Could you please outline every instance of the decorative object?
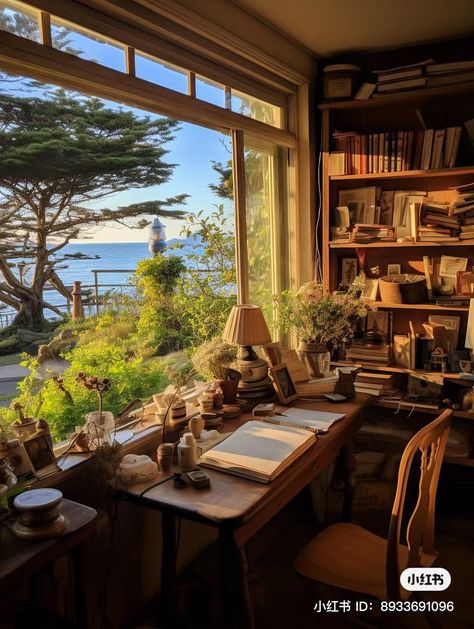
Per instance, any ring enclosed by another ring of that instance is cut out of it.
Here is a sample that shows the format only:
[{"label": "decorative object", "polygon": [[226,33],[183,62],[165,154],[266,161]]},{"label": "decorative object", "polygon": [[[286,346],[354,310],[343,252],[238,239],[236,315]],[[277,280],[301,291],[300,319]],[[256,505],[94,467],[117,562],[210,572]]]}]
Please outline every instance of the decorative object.
[{"label": "decorative object", "polygon": [[92,376],[88,377],[84,372],[80,372],[75,380],[87,389],[96,392],[98,400],[98,411],[93,411],[86,416],[86,424],[84,429],[89,438],[89,445],[92,450],[107,443],[111,444],[114,438],[115,428],[114,415],[109,411],[103,412],[103,399],[104,395],[111,387],[109,378],[100,379],[96,376]]},{"label": "decorative object", "polygon": [[18,414],[18,419],[12,424],[12,428],[14,432],[18,437],[22,441],[23,441],[33,435],[36,431],[36,419],[29,417],[25,417],[24,411],[24,407],[20,402],[15,402],[12,407]]},{"label": "decorative object", "polygon": [[356,328],[361,318],[365,317],[369,308],[361,296],[362,289],[364,285],[362,277],[358,277],[345,293],[330,293],[325,291],[323,286],[315,282],[304,284],[297,293],[284,292],[275,300],[279,306],[279,325],[283,332],[293,332],[298,336],[300,344],[297,351],[300,358],[308,369],[311,378],[320,377],[328,371],[328,353],[329,348],[335,349],[352,339]]},{"label": "decorative object", "polygon": [[194,354],[192,358],[192,362],[196,371],[206,377],[214,379],[219,385],[222,390],[224,403],[234,403],[235,401],[238,386],[241,376],[239,372],[232,368],[236,361],[237,355],[237,348],[233,345],[226,342],[220,337],[215,337],[201,345]]},{"label": "decorative object", "polygon": [[456,274],[456,294],[461,296],[472,297],[474,296],[474,272],[470,271],[458,271]]},{"label": "decorative object", "polygon": [[125,485],[151,480],[157,475],[158,469],[158,465],[149,457],[145,455],[126,454],[121,461],[117,473],[117,478],[119,482]]},{"label": "decorative object", "polygon": [[281,363],[282,361],[281,355],[281,351],[282,347],[280,341],[277,342],[269,343],[263,346],[264,351],[270,365],[275,366]]},{"label": "decorative object", "polygon": [[40,479],[45,478],[61,470],[57,464],[55,456],[49,441],[44,434],[36,434],[23,442],[27,454],[31,462],[35,476]]},{"label": "decorative object", "polygon": [[301,382],[306,382],[310,379],[308,370],[304,363],[303,364],[295,349],[290,349],[282,348],[280,352],[281,360],[280,362],[286,364],[289,371],[294,382],[298,383]]},{"label": "decorative object", "polygon": [[223,339],[227,342],[238,346],[237,363],[237,368],[242,375],[239,385],[239,395],[246,397],[256,397],[265,396],[272,388],[270,379],[268,375],[268,364],[266,360],[257,356],[252,345],[265,345],[271,342],[270,334],[264,316],[259,306],[242,304],[233,307],[229,315],[223,334]]},{"label": "decorative object", "polygon": [[346,288],[350,286],[355,280],[357,275],[358,263],[357,258],[342,258],[340,264],[340,271],[339,286]]},{"label": "decorative object", "polygon": [[355,397],[356,394],[355,385],[354,386],[356,376],[359,370],[355,369],[349,371],[345,371],[341,369],[337,369],[338,380],[335,386],[335,393],[338,393],[349,399]]},{"label": "decorative object", "polygon": [[193,435],[195,439],[199,439],[202,431],[205,426],[205,421],[203,417],[198,415],[189,420],[188,429]]},{"label": "decorative object", "polygon": [[195,439],[192,433],[190,432],[184,434],[181,438],[177,448],[178,454],[178,465],[182,471],[187,471],[194,470],[196,466],[197,455],[196,450],[196,444]]},{"label": "decorative object", "polygon": [[14,524],[12,528],[15,535],[22,539],[29,540],[47,539],[57,537],[64,531],[66,523],[64,517],[59,511],[59,506],[63,498],[62,494],[59,490],[51,488],[43,488],[26,491],[16,496],[13,503],[14,507],[20,514],[19,518]]},{"label": "decorative object", "polygon": [[212,412],[214,408],[214,395],[212,391],[204,391],[199,397],[198,399],[200,411],[201,413],[205,413]]},{"label": "decorative object", "polygon": [[401,265],[399,264],[393,263],[387,265],[387,275],[400,275],[401,273]]},{"label": "decorative object", "polygon": [[325,99],[351,98],[354,93],[359,81],[361,70],[360,66],[349,64],[332,64],[325,67],[323,71],[324,76],[323,81],[323,94]]},{"label": "decorative object", "polygon": [[467,324],[465,342],[465,347],[471,351],[471,359],[474,359],[474,354],[473,350],[474,346],[474,299],[470,299],[468,320]]},{"label": "decorative object", "polygon": [[270,367],[270,375],[279,400],[282,404],[287,404],[297,399],[298,395],[295,384],[287,367],[286,364],[283,363],[274,367]]},{"label": "decorative object", "polygon": [[424,275],[406,274],[388,275],[384,276],[379,279],[379,288],[382,301],[395,304],[417,304],[426,302],[428,296],[427,294],[426,279]]},{"label": "decorative object", "polygon": [[467,412],[474,413],[474,386],[472,388],[461,393],[462,399],[461,410]]},{"label": "decorative object", "polygon": [[157,451],[157,460],[158,466],[161,471],[165,473],[169,472],[171,468],[174,447],[174,443],[163,443],[158,446]]},{"label": "decorative object", "polygon": [[338,206],[345,206],[349,209],[350,221],[351,225],[358,224],[375,224],[375,211],[377,203],[377,188],[374,186],[365,187],[339,190],[338,197]]}]

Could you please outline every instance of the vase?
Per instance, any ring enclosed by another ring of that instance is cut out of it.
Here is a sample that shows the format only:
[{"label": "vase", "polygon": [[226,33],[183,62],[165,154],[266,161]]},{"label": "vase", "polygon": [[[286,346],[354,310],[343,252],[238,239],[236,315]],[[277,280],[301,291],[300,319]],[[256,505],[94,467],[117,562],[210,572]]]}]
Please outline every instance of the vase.
[{"label": "vase", "polygon": [[84,431],[89,439],[89,445],[97,447],[106,444],[112,445],[114,440],[115,424],[114,415],[109,411],[103,411],[100,415],[98,410],[86,414],[86,425],[85,423]]},{"label": "vase", "polygon": [[223,399],[223,404],[234,404],[236,400],[237,391],[238,391],[239,380],[219,380],[218,384],[222,391]]},{"label": "vase", "polygon": [[330,366],[330,355],[326,343],[308,342],[300,342],[297,352],[300,359],[306,367],[311,378],[319,378],[329,374]]}]

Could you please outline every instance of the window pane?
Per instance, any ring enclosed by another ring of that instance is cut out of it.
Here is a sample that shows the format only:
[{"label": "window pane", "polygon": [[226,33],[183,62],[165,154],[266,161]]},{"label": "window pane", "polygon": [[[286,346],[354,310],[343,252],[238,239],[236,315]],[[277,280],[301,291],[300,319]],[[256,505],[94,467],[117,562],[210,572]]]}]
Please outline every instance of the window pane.
[{"label": "window pane", "polygon": [[38,14],[23,5],[12,2],[5,2],[0,0],[0,29],[25,38],[38,42],[40,41],[39,27],[38,22]]},{"label": "window pane", "polygon": [[232,111],[270,125],[280,128],[282,127],[282,112],[281,108],[233,89],[232,90]]},{"label": "window pane", "polygon": [[188,77],[187,72],[169,64],[166,64],[158,59],[145,54],[136,52],[135,57],[135,71],[137,77],[159,85],[182,93],[187,94],[188,90]]},{"label": "window pane", "polygon": [[196,94],[197,98],[218,106],[223,107],[225,106],[225,93],[224,86],[205,78],[196,76]]},{"label": "window pane", "polygon": [[285,151],[276,147],[265,149],[250,148],[246,146],[245,154],[246,212],[249,283],[249,301],[261,306],[269,323],[273,322],[273,296],[286,288],[288,283],[287,229]]},{"label": "window pane", "polygon": [[62,21],[54,17],[51,17],[51,30],[53,43],[53,47],[75,55],[87,60],[92,61],[109,68],[123,72],[125,71],[125,55],[124,46],[103,37],[97,34],[79,27]]}]

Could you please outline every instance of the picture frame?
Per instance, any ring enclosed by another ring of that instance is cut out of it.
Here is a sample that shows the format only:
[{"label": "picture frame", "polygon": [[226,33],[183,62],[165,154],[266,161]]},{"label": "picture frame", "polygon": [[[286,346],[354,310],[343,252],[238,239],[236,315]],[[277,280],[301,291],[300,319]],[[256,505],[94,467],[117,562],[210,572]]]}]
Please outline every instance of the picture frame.
[{"label": "picture frame", "polygon": [[281,404],[288,404],[297,399],[298,395],[297,389],[287,365],[284,363],[280,363],[280,364],[269,368],[269,373],[279,400]]},{"label": "picture frame", "polygon": [[266,356],[270,365],[274,367],[282,362],[281,355],[281,351],[282,347],[280,341],[269,343],[263,346],[263,349]]},{"label": "picture frame", "polygon": [[474,297],[474,272],[470,271],[458,271],[456,274],[456,294],[462,296],[470,297]]},{"label": "picture frame", "polygon": [[310,381],[310,376],[306,367],[300,359],[296,350],[292,349],[282,348],[280,352],[281,359],[280,363],[286,364],[292,378],[295,383]]},{"label": "picture frame", "polygon": [[370,301],[376,301],[377,299],[379,288],[379,280],[376,278],[366,278],[365,281],[364,288],[362,294],[363,298]]},{"label": "picture frame", "polygon": [[392,263],[387,265],[387,275],[400,275],[401,273],[401,265],[397,263]]},{"label": "picture frame", "polygon": [[50,443],[45,434],[40,433],[32,436],[23,442],[24,447],[31,463],[34,475],[39,479],[45,478],[60,470]]},{"label": "picture frame", "polygon": [[349,210],[351,224],[359,223],[366,224],[373,224],[375,219],[375,210],[377,203],[377,190],[375,186],[365,187],[341,190],[339,191],[338,200],[338,206],[346,206]]},{"label": "picture frame", "polygon": [[356,278],[358,273],[358,261],[356,257],[354,258],[341,258],[340,262],[339,273],[339,286],[343,286],[344,288],[348,288],[352,284]]}]

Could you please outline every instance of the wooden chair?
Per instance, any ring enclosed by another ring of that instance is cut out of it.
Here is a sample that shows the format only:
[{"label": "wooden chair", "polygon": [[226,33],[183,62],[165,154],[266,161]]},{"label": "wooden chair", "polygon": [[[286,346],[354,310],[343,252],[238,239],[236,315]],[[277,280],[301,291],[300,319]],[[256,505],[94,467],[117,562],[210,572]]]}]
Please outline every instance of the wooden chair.
[{"label": "wooden chair", "polygon": [[[440,471],[450,428],[452,411],[444,410],[439,417],[415,434],[405,448],[400,463],[396,493],[392,510],[388,539],[380,537],[355,524],[341,523],[331,525],[314,538],[298,556],[295,563],[296,570],[304,576],[337,587],[369,595],[382,600],[394,600],[407,599],[411,593],[400,587],[399,576],[406,567],[427,567],[432,565],[438,555],[434,547],[434,523],[436,494]],[[421,453],[421,470],[417,502],[407,526],[406,535],[407,546],[400,543],[401,527],[408,479],[414,458],[419,449]]]}]

